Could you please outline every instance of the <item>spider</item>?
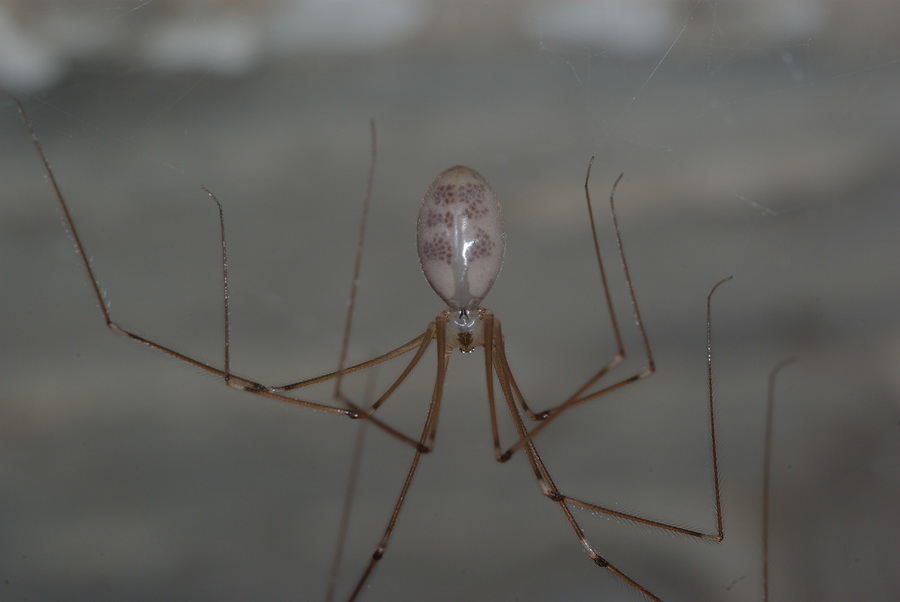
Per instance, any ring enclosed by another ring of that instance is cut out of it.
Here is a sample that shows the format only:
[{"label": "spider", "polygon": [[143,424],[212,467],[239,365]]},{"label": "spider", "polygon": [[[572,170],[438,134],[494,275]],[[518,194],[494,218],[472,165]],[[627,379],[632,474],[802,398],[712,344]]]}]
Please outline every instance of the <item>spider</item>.
[{"label": "spider", "polygon": [[[61,209],[106,326],[114,332],[222,378],[227,385],[253,395],[366,422],[408,445],[415,453],[382,536],[348,599],[357,599],[387,549],[422,457],[433,451],[445,380],[452,352],[470,353],[479,348],[483,351],[486,386],[495,461],[506,462],[518,451],[525,454],[543,495],[557,506],[591,561],[651,600],[662,599],[615,566],[591,544],[571,510],[575,507],[678,534],[718,542],[724,537],[714,411],[711,318],[712,296],[729,277],[721,280],[710,289],[706,301],[707,401],[712,460],[716,520],[715,531],[707,533],[649,519],[571,497],[558,489],[536,446],[535,437],[568,410],[628,386],[653,374],[656,368],[646,329],[642,320],[626,258],[615,207],[615,192],[624,174],[617,177],[608,198],[619,258],[622,265],[630,303],[641,338],[647,364],[638,372],[610,383],[600,382],[625,358],[626,352],[607,283],[607,277],[600,251],[589,187],[593,158],[589,161],[583,186],[601,284],[618,351],[569,397],[543,410],[531,410],[517,383],[507,359],[505,339],[500,319],[482,303],[498,275],[506,246],[500,204],[485,177],[467,166],[454,166],[439,174],[427,189],[418,214],[417,245],[421,268],[431,287],[446,304],[420,335],[388,352],[361,363],[344,367],[375,163],[375,133],[372,125],[372,157],[362,218],[354,277],[338,371],[280,386],[267,385],[232,372],[230,356],[230,320],[227,252],[223,206],[212,192],[203,187],[217,207],[222,253],[224,333],[224,360],[221,368],[202,362],[127,329],[112,320],[69,208],[22,103],[13,97]],[[378,418],[377,413],[420,362],[434,341],[436,349],[437,369],[432,393],[421,432],[417,436],[404,433]],[[356,403],[341,392],[340,383],[344,376],[374,367],[409,353],[411,357],[397,378],[370,404]],[[335,381],[335,406],[297,398],[291,393],[325,381]],[[495,381],[510,414],[518,438],[512,442],[500,443]]]}]

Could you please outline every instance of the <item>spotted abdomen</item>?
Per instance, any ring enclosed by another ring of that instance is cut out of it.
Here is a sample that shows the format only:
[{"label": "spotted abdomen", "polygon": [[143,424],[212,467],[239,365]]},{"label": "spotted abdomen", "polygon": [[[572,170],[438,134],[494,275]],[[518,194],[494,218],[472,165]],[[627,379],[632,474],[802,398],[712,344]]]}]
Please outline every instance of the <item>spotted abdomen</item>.
[{"label": "spotted abdomen", "polygon": [[427,280],[438,295],[453,309],[472,309],[478,306],[490,289],[500,270],[505,247],[503,223],[499,202],[489,184],[478,172],[463,166],[455,166],[439,174],[426,191],[419,213],[417,231],[417,246],[421,266]]}]

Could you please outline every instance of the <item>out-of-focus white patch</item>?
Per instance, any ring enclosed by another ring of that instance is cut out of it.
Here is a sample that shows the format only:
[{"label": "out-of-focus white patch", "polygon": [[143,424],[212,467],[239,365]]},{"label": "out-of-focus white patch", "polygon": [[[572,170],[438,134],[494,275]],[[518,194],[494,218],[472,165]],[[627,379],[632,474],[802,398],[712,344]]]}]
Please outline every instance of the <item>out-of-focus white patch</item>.
[{"label": "out-of-focus white patch", "polygon": [[821,0],[793,0],[786,2],[767,2],[753,3],[754,9],[747,16],[747,24],[771,33],[773,42],[781,41],[788,42],[795,40],[808,38],[814,35],[824,26],[828,16],[828,9]]},{"label": "out-of-focus white patch", "polygon": [[[200,70],[233,75],[243,74],[269,55],[298,56],[309,53],[359,54],[426,40],[453,39],[477,33],[523,39],[540,44],[593,46],[626,58],[657,57],[669,47],[690,18],[716,19],[715,12],[702,3],[686,14],[682,5],[664,0],[560,0],[532,3],[488,3],[475,22],[461,20],[451,2],[416,0],[290,0],[275,2],[236,0],[228,2],[161,0],[127,3],[9,0],[0,4],[0,85],[16,91],[35,91],[56,81],[78,60],[102,60],[141,64],[158,70]],[[761,46],[802,42],[819,32],[829,17],[829,6],[820,0],[783,0],[779,2],[751,2],[728,5],[741,18],[729,20],[730,26],[743,28],[754,35],[754,43]],[[806,76],[788,49],[784,60],[798,81]]]},{"label": "out-of-focus white patch", "polygon": [[311,1],[280,4],[278,13],[274,15],[269,42],[274,52],[285,53],[315,49],[339,53],[349,53],[369,51],[400,43],[411,38],[427,24],[432,8],[430,4],[412,0],[391,0],[376,2],[369,0],[309,0]]},{"label": "out-of-focus white patch", "polygon": [[[523,27],[544,43],[597,46],[626,58],[638,58],[656,55],[670,45],[685,20],[684,6],[665,0],[560,0],[529,5]],[[778,2],[755,2],[735,3],[728,6],[730,12],[740,16],[728,20],[732,33],[736,26],[754,34],[756,44],[764,42],[768,45],[805,40],[819,32],[828,18],[829,8],[820,0],[782,0]],[[715,12],[700,4],[700,9],[686,14],[687,18],[716,19]]]},{"label": "out-of-focus white patch", "polygon": [[49,85],[61,76],[64,69],[63,58],[54,49],[38,36],[22,28],[13,15],[9,5],[0,4],[0,84],[15,92],[31,92]]},{"label": "out-of-focus white patch", "polygon": [[207,70],[217,73],[235,75],[248,71],[260,58],[263,50],[264,27],[263,8],[253,10],[226,10],[215,12],[203,10],[202,15],[195,11],[184,11],[194,13],[185,18],[167,20],[161,23],[142,40],[140,54],[147,65],[161,70]]},{"label": "out-of-focus white patch", "polygon": [[676,4],[662,0],[569,0],[559,2],[539,3],[532,6],[525,27],[535,30],[535,36],[545,42],[584,45],[606,45],[613,51],[624,56],[639,57],[655,54],[670,43],[677,10],[681,10]]},{"label": "out-of-focus white patch", "polygon": [[[204,2],[158,1],[111,7],[102,3],[33,2],[29,1],[0,3],[0,85],[19,92],[30,92],[49,86],[62,77],[69,66],[79,59],[105,58],[114,61],[136,61],[150,68],[166,71],[201,70],[222,74],[239,75],[249,70],[267,55],[292,55],[310,52],[347,53],[369,52],[411,40],[428,25],[434,11],[433,4],[411,0],[299,0],[279,2]],[[143,29],[134,30],[135,23],[143,23]]]}]

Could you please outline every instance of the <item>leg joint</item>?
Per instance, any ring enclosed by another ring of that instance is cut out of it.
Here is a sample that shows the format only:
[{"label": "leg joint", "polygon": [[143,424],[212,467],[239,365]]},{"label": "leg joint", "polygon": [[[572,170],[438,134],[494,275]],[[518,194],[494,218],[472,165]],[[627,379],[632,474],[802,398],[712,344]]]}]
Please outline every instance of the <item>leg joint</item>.
[{"label": "leg joint", "polygon": [[554,502],[560,503],[565,501],[565,496],[555,489],[544,491],[544,495]]}]

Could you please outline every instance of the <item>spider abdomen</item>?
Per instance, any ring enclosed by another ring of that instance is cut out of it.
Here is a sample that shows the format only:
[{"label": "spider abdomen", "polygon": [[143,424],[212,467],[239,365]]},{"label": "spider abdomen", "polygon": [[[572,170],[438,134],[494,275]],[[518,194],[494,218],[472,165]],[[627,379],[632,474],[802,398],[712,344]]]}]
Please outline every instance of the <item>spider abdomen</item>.
[{"label": "spider abdomen", "polygon": [[476,308],[489,291],[500,270],[505,248],[505,237],[500,205],[490,185],[479,173],[465,166],[455,166],[439,174],[426,191],[419,213],[417,229],[417,247],[421,266],[427,280],[434,290],[452,309],[463,310]]}]

